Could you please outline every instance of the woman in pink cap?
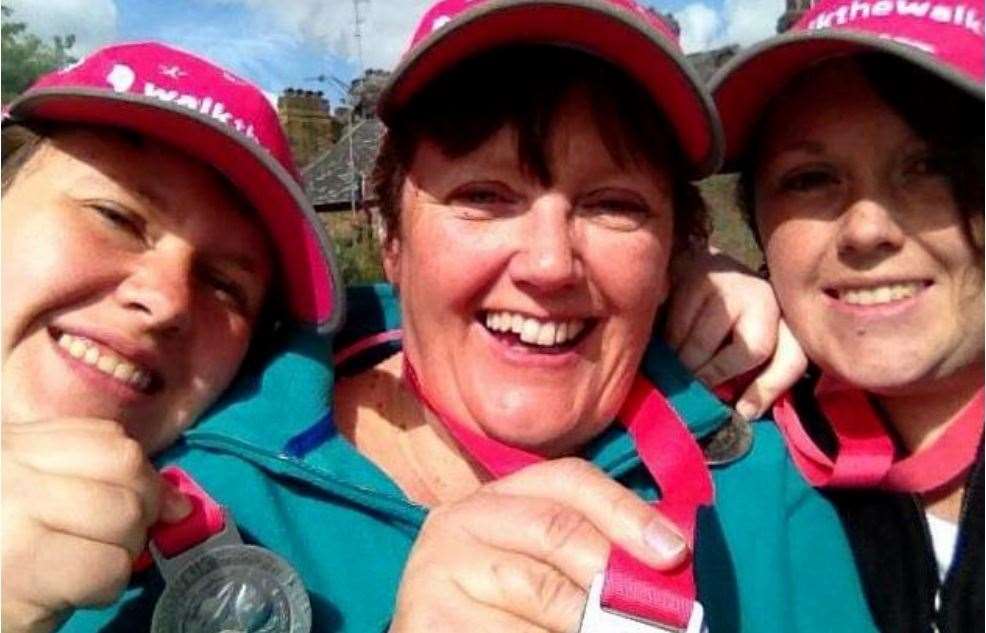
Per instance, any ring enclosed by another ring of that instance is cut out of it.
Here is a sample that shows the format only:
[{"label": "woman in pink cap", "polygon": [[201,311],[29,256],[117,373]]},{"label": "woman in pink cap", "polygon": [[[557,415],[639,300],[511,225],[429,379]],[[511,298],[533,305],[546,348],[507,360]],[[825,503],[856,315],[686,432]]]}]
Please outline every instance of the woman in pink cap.
[{"label": "woman in pink cap", "polygon": [[129,579],[132,559],[143,549],[149,524],[180,519],[191,509],[185,498],[165,485],[146,457],[169,445],[225,391],[251,350],[256,359],[287,320],[327,330],[340,314],[327,239],[301,189],[277,115],[260,90],[210,62],[163,45],[144,43],[112,46],[93,53],[77,65],[42,78],[7,108],[3,122],[2,319],[3,549],[3,630],[50,630],[67,608],[112,600]]},{"label": "woman in pink cap", "polygon": [[[143,577],[109,610],[75,612],[65,631],[165,629],[173,622],[193,622],[203,630],[241,630],[275,621],[286,632],[309,620],[314,631],[701,631],[704,618],[713,631],[786,631],[873,630],[845,538],[832,506],[793,469],[775,427],[739,420],[688,372],[654,330],[670,287],[668,260],[701,232],[704,208],[690,180],[716,169],[722,144],[713,105],[660,16],[628,0],[442,0],[428,10],[381,100],[380,113],[388,128],[374,180],[384,224],[384,262],[391,285],[357,289],[347,299],[347,326],[336,336],[336,385],[330,401],[303,388],[298,356],[277,359],[230,407],[206,418],[163,458],[186,469],[229,510],[245,537],[293,562],[311,598],[310,614],[294,600],[297,583],[259,583],[247,562],[226,583],[207,581],[204,561],[198,577]],[[208,540],[194,554],[209,560]]]},{"label": "woman in pink cap", "polygon": [[831,1],[818,3],[789,33],[768,41],[743,54],[714,79],[714,92],[725,126],[728,160],[742,171],[743,202],[762,241],[771,278],[787,322],[814,365],[809,378],[774,407],[774,415],[802,472],[834,501],[849,534],[870,606],[881,629],[888,632],[983,630],[983,386],[984,382],[983,161],[983,3],[944,0],[930,3]]}]

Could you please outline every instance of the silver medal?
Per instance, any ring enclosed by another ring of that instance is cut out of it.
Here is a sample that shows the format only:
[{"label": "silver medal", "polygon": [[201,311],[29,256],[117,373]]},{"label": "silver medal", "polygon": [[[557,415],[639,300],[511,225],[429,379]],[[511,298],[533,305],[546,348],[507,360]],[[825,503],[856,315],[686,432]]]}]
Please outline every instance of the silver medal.
[{"label": "silver medal", "polygon": [[702,449],[706,463],[711,466],[724,465],[742,458],[749,452],[752,444],[752,427],[749,421],[734,411],[730,420],[719,428],[708,437],[701,441]]},{"label": "silver medal", "polygon": [[311,607],[308,595],[298,574],[285,560],[264,548],[243,544],[234,524],[227,514],[226,526],[223,531],[188,551],[168,559],[151,542],[150,550],[167,584],[155,607],[151,629],[152,633],[309,633],[311,626]]}]

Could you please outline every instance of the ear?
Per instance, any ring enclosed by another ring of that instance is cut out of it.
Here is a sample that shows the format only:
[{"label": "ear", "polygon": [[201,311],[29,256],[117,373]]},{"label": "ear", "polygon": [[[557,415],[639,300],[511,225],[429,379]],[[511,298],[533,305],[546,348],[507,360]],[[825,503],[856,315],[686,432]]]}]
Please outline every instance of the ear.
[{"label": "ear", "polygon": [[388,235],[384,240],[384,245],[382,251],[383,268],[388,282],[397,287],[399,286],[400,274],[400,261],[401,247],[400,238],[395,235]]}]

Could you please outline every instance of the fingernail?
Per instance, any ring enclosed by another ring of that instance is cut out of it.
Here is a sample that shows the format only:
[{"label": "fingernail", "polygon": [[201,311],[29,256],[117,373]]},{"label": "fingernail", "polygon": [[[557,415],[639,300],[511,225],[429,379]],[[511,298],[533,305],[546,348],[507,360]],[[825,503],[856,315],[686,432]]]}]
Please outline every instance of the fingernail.
[{"label": "fingernail", "polygon": [[673,564],[683,559],[687,550],[687,545],[683,538],[677,534],[664,522],[660,520],[654,520],[644,529],[644,539],[647,545],[654,551],[668,564]]},{"label": "fingernail", "polygon": [[192,512],[193,508],[192,504],[189,498],[178,490],[166,484],[164,489],[162,501],[161,519],[166,522],[171,523],[177,522],[185,518]]},{"label": "fingernail", "polygon": [[752,420],[757,416],[758,410],[756,406],[749,401],[741,400],[736,404],[735,409],[738,414],[748,421]]}]

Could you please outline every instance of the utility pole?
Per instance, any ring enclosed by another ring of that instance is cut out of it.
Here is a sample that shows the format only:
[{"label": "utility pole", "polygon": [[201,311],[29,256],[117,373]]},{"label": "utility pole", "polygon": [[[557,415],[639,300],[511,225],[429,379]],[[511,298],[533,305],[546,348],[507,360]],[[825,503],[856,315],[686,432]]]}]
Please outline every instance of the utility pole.
[{"label": "utility pole", "polygon": [[354,37],[356,46],[359,77],[362,77],[364,70],[364,64],[362,42],[362,25],[364,21],[360,13],[360,4],[369,4],[370,0],[352,0],[354,13]]}]

